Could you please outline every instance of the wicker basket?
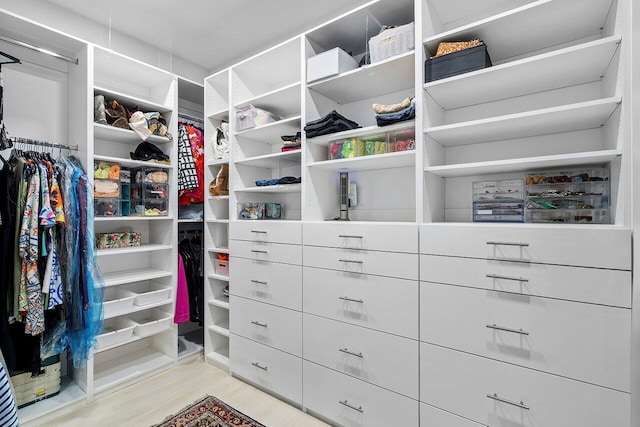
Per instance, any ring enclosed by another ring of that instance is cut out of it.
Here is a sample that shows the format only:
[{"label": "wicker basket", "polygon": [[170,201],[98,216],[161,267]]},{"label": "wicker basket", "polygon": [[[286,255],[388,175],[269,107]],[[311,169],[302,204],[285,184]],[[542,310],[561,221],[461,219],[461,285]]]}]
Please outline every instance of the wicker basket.
[{"label": "wicker basket", "polygon": [[415,26],[413,22],[408,24],[387,29],[376,36],[370,38],[369,45],[371,63],[377,62],[386,58],[409,51],[413,50],[415,46]]}]

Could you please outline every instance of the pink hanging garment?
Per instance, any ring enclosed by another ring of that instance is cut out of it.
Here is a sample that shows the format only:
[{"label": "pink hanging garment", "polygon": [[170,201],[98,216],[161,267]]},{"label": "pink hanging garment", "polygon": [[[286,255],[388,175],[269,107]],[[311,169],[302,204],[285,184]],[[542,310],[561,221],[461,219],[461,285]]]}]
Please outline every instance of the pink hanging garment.
[{"label": "pink hanging garment", "polygon": [[184,265],[182,257],[178,253],[178,279],[174,323],[181,323],[188,322],[190,318],[189,304],[189,300],[186,276],[185,274]]}]

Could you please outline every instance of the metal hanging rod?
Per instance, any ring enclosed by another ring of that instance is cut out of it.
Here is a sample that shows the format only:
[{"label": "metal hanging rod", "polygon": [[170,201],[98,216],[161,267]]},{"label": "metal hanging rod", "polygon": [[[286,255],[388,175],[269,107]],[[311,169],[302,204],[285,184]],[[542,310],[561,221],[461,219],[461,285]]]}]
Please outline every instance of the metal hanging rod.
[{"label": "metal hanging rod", "polygon": [[204,119],[202,118],[197,117],[182,113],[178,113],[178,117],[181,118],[185,119],[199,122],[204,124]]},{"label": "metal hanging rod", "polygon": [[4,41],[11,44],[23,47],[58,58],[74,64],[78,66],[78,59],[69,57],[31,44],[27,43],[2,35],[0,35],[0,40]]},{"label": "metal hanging rod", "polygon": [[61,144],[52,142],[36,140],[28,138],[16,137],[11,137],[10,142],[14,144],[18,143],[21,144],[35,145],[40,146],[56,148],[64,149],[72,151],[78,151],[78,145],[73,145]]}]

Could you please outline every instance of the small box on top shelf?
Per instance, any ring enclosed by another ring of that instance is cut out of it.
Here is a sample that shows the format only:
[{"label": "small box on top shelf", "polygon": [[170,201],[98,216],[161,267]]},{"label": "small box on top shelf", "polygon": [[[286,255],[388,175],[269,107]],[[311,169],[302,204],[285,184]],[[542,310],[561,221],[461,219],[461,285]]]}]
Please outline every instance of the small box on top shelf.
[{"label": "small box on top shelf", "polygon": [[307,61],[307,82],[312,82],[324,78],[340,74],[347,71],[358,68],[358,63],[349,53],[338,47],[334,48],[311,57]]},{"label": "small box on top shelf", "polygon": [[438,53],[425,61],[425,82],[429,82],[493,66],[492,65],[486,46],[481,40],[472,40],[468,42],[441,43],[438,48]]},{"label": "small box on top shelf", "polygon": [[379,34],[370,38],[368,43],[370,52],[371,63],[377,62],[392,56],[407,52],[413,50],[415,46],[415,24],[412,22],[404,25],[388,27],[384,26]]}]

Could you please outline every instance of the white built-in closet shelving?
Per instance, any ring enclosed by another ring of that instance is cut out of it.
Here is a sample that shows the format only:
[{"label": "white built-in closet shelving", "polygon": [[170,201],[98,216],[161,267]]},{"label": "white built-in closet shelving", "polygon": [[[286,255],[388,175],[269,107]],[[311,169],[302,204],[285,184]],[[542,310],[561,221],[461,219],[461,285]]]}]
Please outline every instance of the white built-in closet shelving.
[{"label": "white built-in closet shelving", "polygon": [[[129,320],[147,327],[136,327],[130,337],[96,349],[87,367],[84,380],[92,398],[108,391],[117,389],[174,366],[177,354],[177,330],[173,323],[177,269],[176,233],[177,229],[177,197],[169,198],[167,216],[148,217],[140,216],[95,217],[95,233],[129,230],[141,233],[141,246],[118,249],[106,249],[98,251],[98,264],[102,272],[105,284],[105,335],[125,333]],[[88,165],[92,179],[93,161],[115,162],[124,167],[135,168],[142,167],[160,169],[167,172],[170,195],[177,190],[177,90],[177,80],[174,75],[112,51],[98,47],[90,47],[90,56],[87,97],[93,107],[93,95],[103,94],[106,102],[115,100],[126,106],[136,106],[143,111],[159,111],[165,119],[173,138],[153,136],[148,140],[170,156],[171,166],[132,160],[130,155],[142,141],[134,131],[93,123],[93,113],[89,119],[92,124],[88,144]],[[132,296],[156,292],[160,295],[149,302]]]},{"label": "white built-in closet shelving", "polygon": [[228,230],[229,218],[229,196],[211,196],[208,187],[223,166],[229,164],[229,157],[215,158],[213,150],[218,128],[223,121],[228,123],[230,119],[229,100],[229,71],[225,70],[205,79],[204,101],[205,133],[207,140],[205,144],[205,198],[204,221],[204,329],[204,353],[207,361],[226,369],[229,362],[229,297],[224,294],[224,289],[229,283],[228,275],[218,273],[215,265],[219,254],[229,254]]}]

